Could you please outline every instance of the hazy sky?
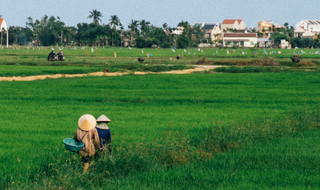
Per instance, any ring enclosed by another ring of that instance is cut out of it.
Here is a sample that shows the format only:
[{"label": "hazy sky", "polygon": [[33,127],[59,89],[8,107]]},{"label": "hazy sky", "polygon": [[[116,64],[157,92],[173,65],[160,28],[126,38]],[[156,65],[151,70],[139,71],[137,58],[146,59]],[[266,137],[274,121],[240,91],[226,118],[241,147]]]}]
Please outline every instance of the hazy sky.
[{"label": "hazy sky", "polygon": [[270,19],[275,23],[282,25],[286,22],[291,26],[295,26],[299,21],[307,19],[314,20],[320,20],[320,0],[112,0],[20,0],[0,0],[0,13],[6,21],[9,26],[25,26],[28,17],[30,16],[35,20],[39,20],[45,15],[58,17],[69,26],[75,26],[79,23],[86,22],[92,22],[92,20],[87,18],[91,10],[95,9],[101,12],[103,16],[102,19],[103,23],[109,23],[110,15],[117,15],[126,29],[131,19],[138,20],[144,19],[154,25],[159,27],[166,22],[169,26],[174,27],[182,20],[187,21],[191,24],[198,22],[217,22],[221,23],[224,19],[243,19],[247,26],[252,26],[256,27],[258,21]]}]

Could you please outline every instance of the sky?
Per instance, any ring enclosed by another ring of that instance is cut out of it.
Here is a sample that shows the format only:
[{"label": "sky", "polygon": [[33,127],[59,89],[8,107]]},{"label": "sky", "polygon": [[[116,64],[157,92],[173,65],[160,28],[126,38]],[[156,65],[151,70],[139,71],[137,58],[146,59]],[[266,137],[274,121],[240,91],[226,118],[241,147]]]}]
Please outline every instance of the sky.
[{"label": "sky", "polygon": [[115,0],[36,0],[0,0],[0,14],[5,20],[8,26],[20,26],[25,27],[28,17],[39,20],[45,15],[58,17],[68,26],[75,26],[79,23],[89,23],[93,20],[88,18],[89,12],[95,9],[101,12],[103,16],[101,19],[104,24],[108,24],[111,15],[117,15],[125,29],[132,20],[144,20],[149,21],[153,25],[160,27],[165,23],[172,27],[176,27],[179,22],[186,21],[190,24],[197,22],[216,22],[221,23],[225,19],[243,19],[247,26],[257,27],[257,22],[264,20],[271,20],[275,23],[282,25],[287,22],[294,27],[299,21],[308,19],[311,20],[320,20],[319,0],[223,0]]}]

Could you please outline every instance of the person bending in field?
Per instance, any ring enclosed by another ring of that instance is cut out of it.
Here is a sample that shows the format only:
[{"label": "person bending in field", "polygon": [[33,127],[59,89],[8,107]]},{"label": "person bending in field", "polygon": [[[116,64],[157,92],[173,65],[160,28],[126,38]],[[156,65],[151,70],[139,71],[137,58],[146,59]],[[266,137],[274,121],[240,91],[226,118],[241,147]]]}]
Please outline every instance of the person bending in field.
[{"label": "person bending in field", "polygon": [[95,127],[96,123],[96,122],[95,118],[91,115],[88,114],[81,116],[78,121],[78,125],[79,127],[77,130],[74,135],[74,139],[77,141],[82,142],[84,145],[80,151],[78,153],[80,156],[84,165],[84,169],[83,172],[87,171],[90,165],[90,163],[92,159],[95,155],[99,147],[100,142],[98,133]]},{"label": "person bending in field", "polygon": [[96,130],[97,129],[100,141],[100,149],[104,154],[106,151],[108,147],[108,149],[110,154],[109,158],[112,159],[112,155],[111,138],[111,132],[107,124],[112,121],[104,115],[101,115],[97,120],[98,125],[96,126]]}]

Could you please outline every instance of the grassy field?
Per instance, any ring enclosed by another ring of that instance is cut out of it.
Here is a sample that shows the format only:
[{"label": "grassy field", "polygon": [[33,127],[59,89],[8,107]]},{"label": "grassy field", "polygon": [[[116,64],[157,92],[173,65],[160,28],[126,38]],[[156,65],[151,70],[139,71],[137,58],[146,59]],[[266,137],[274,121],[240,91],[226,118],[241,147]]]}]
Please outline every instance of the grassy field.
[{"label": "grassy field", "polygon": [[[98,189],[107,187],[113,189],[190,189],[225,188],[229,189],[246,188],[256,189],[267,188],[308,188],[319,187],[319,158],[317,154],[318,144],[314,147],[309,145],[320,140],[317,138],[320,116],[319,106],[320,82],[319,73],[297,72],[285,73],[227,74],[159,75],[109,77],[89,77],[68,79],[64,78],[51,80],[27,82],[0,82],[0,108],[4,111],[0,115],[2,123],[0,133],[0,158],[4,164],[0,171],[1,180],[0,188],[27,189]],[[82,174],[79,156],[63,149],[62,139],[72,137],[77,127],[77,121],[80,116],[87,113],[97,116],[105,114],[112,120],[111,124],[115,163],[103,158],[93,163],[88,173]]]},{"label": "grassy field", "polygon": [[[303,71],[314,71],[318,72],[320,63],[320,54],[315,54],[319,51],[315,49],[294,50],[280,49],[266,49],[267,55],[264,53],[264,49],[236,49],[234,54],[232,48],[226,49],[202,49],[199,51],[194,48],[185,50],[181,49],[172,50],[170,49],[164,49],[110,48],[93,48],[93,53],[90,47],[83,49],[76,47],[71,48],[65,47],[63,51],[67,61],[61,62],[50,62],[46,61],[46,57],[51,50],[49,47],[32,48],[20,47],[12,47],[9,49],[0,49],[0,76],[25,76],[45,74],[73,74],[88,73],[98,71],[103,71],[107,69],[111,72],[125,72],[130,71],[159,72],[163,71],[184,69],[192,67],[192,65],[225,65],[230,66],[240,64],[246,64],[252,62],[260,63],[259,60],[265,57],[274,58],[275,61],[278,62],[280,67],[268,69],[261,68],[256,66],[252,69],[245,68],[241,69],[237,68],[225,69],[219,70],[225,72],[238,72],[242,73],[253,72],[280,72]],[[292,63],[291,58],[294,52],[302,55],[302,62],[308,64],[297,67],[291,67],[296,63]],[[145,57],[144,64],[138,63],[137,57]],[[183,56],[181,60],[175,59],[179,55]],[[281,51],[281,54],[274,54],[274,51],[277,52]],[[147,54],[152,55],[150,58],[146,58]],[[114,57],[114,53],[117,53],[117,58]]]}]

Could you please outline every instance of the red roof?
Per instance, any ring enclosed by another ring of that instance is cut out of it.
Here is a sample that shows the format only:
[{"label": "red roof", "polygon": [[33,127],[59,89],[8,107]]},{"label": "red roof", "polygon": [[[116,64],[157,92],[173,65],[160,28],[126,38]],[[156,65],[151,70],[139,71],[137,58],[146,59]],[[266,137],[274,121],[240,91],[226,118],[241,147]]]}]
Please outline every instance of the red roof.
[{"label": "red roof", "polygon": [[221,23],[224,24],[234,24],[236,21],[240,24],[242,21],[242,19],[226,19]]},{"label": "red roof", "polygon": [[0,18],[0,27],[4,19],[2,18]]},{"label": "red roof", "polygon": [[255,33],[225,33],[223,37],[257,37],[257,34]]}]

